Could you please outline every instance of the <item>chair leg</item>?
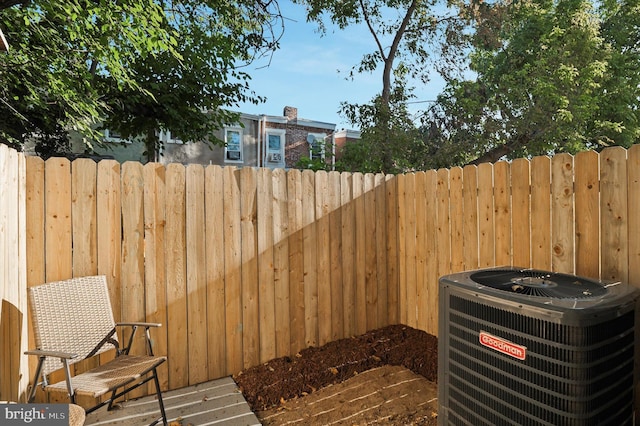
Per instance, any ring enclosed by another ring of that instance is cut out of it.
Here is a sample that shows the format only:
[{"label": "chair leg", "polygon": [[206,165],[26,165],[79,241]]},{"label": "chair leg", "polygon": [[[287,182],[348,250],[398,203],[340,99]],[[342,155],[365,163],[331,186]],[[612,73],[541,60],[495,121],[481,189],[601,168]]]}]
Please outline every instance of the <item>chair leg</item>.
[{"label": "chair leg", "polygon": [[[28,403],[32,403],[35,398],[36,393],[39,379],[42,371],[45,358],[44,356],[40,356],[35,374],[35,375],[33,384],[29,392],[28,399]],[[42,379],[46,381],[45,377]]]},{"label": "chair leg", "polygon": [[156,389],[156,391],[158,402],[160,409],[162,417],[163,424],[164,426],[168,426],[168,422],[167,419],[161,391],[156,367],[153,370],[153,376]]},{"label": "chair leg", "polygon": [[111,410],[114,408],[113,405],[115,403],[116,397],[116,390],[114,390],[111,395],[107,409],[108,410],[110,411]]},{"label": "chair leg", "polygon": [[71,377],[70,369],[68,361],[66,359],[62,359],[63,367],[64,365],[65,378],[70,401],[73,404],[77,403],[76,402],[76,398],[75,391],[72,384]]}]

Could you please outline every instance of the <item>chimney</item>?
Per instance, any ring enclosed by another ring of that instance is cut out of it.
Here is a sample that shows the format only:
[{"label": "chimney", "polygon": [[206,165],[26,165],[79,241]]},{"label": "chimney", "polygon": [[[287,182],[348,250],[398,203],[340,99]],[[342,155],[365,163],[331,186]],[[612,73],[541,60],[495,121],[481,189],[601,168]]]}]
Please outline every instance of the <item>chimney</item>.
[{"label": "chimney", "polygon": [[297,120],[297,108],[289,106],[285,106],[284,109],[283,115],[289,120],[287,121],[293,121]]}]

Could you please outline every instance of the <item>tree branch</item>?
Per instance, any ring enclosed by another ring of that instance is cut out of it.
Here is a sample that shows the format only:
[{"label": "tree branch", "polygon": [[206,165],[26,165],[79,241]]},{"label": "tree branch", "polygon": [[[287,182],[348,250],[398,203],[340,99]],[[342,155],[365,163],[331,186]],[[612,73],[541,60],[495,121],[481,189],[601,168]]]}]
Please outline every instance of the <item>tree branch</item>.
[{"label": "tree branch", "polygon": [[364,20],[368,27],[370,32],[374,38],[379,52],[384,62],[387,60],[384,51],[383,47],[374,28],[367,10],[363,0],[359,0],[360,7],[362,11]]},{"label": "tree branch", "polygon": [[477,165],[483,163],[495,163],[501,158],[510,153],[516,148],[517,141],[513,141],[513,142],[498,146],[486,152],[476,159],[468,163],[468,165]]},{"label": "tree branch", "polygon": [[531,140],[545,133],[535,129],[529,133],[520,135],[505,144],[497,146],[484,153],[474,160],[468,163],[470,165],[476,165],[489,162],[493,163],[498,161],[503,157],[511,153],[519,148],[527,145]]},{"label": "tree branch", "polygon": [[391,86],[391,73],[396,55],[401,41],[417,7],[418,0],[413,0],[404,16],[399,28],[396,32],[389,50],[389,54],[385,60],[385,64],[383,74],[383,82],[382,101],[388,106],[390,98]]}]

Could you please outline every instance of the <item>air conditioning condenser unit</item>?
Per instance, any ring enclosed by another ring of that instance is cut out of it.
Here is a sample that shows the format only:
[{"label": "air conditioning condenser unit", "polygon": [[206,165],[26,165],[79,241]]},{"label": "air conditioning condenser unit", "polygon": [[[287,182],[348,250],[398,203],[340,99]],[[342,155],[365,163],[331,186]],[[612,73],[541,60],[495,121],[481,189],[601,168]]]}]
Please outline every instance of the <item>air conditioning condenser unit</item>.
[{"label": "air conditioning condenser unit", "polygon": [[617,426],[634,424],[634,389],[635,325],[639,291],[630,285],[622,283],[606,283],[578,276],[538,270],[506,267],[463,272],[441,277],[439,291],[439,369],[438,374],[439,424],[485,426],[508,425],[606,425]]}]

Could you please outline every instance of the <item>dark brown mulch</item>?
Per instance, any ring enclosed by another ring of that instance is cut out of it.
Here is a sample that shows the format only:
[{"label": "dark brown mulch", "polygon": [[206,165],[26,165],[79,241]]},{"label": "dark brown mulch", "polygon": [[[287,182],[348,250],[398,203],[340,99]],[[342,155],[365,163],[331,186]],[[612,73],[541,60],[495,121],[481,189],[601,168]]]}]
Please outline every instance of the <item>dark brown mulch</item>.
[{"label": "dark brown mulch", "polygon": [[303,350],[294,356],[278,358],[240,372],[233,377],[254,412],[266,410],[278,406],[281,401],[301,397],[326,386],[342,382],[357,374],[373,368],[388,365],[403,366],[433,382],[437,381],[437,338],[422,331],[403,325],[392,325],[371,331],[357,337],[347,338],[328,343],[320,347],[311,347]]}]

